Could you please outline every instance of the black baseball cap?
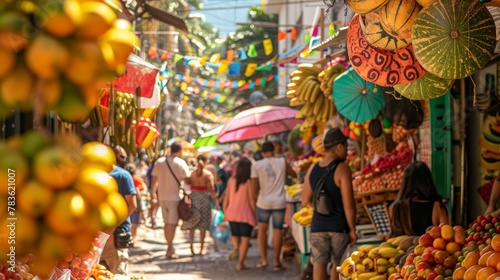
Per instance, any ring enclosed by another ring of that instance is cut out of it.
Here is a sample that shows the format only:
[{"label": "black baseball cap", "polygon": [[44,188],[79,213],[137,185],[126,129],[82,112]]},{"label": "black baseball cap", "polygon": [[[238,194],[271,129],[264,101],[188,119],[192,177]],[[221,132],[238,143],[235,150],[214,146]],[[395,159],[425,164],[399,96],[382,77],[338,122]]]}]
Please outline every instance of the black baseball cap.
[{"label": "black baseball cap", "polygon": [[332,128],[325,133],[323,140],[323,146],[327,149],[344,142],[348,140],[349,138],[343,134],[341,130],[338,128]]}]

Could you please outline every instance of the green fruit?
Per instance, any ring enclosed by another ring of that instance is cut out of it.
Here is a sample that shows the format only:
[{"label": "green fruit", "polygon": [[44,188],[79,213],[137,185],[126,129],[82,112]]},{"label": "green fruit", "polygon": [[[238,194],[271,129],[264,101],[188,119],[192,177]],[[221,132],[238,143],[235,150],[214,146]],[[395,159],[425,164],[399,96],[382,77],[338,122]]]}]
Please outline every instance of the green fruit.
[{"label": "green fruit", "polygon": [[33,158],[38,152],[42,150],[50,144],[50,141],[48,137],[42,133],[34,131],[30,131],[24,135],[21,142],[21,146],[20,148],[23,155],[28,158]]},{"label": "green fruit", "polygon": [[63,93],[58,103],[56,110],[62,120],[68,122],[82,122],[88,116],[92,109],[87,107],[85,98],[80,88],[70,82],[65,80],[62,84]]}]

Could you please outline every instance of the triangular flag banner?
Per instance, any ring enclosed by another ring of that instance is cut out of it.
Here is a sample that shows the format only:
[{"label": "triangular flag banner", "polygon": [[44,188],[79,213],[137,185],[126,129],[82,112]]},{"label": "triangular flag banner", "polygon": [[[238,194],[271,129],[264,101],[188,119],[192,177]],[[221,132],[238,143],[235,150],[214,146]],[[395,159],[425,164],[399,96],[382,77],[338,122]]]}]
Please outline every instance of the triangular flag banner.
[{"label": "triangular flag banner", "polygon": [[241,67],[241,63],[237,62],[238,63],[231,63],[229,66],[229,74],[230,76],[234,75],[238,75],[240,73]]},{"label": "triangular flag banner", "polygon": [[330,23],[328,33],[330,37],[335,35],[336,33],[335,27],[332,23],[331,25]]},{"label": "triangular flag banner", "polygon": [[285,39],[286,39],[286,33],[284,31],[280,30],[278,32],[278,40],[281,41]]},{"label": "triangular flag banner", "polygon": [[151,46],[148,51],[148,56],[152,58],[154,58],[158,56],[158,53],[156,47],[152,46]]},{"label": "triangular flag banner", "polygon": [[204,90],[202,94],[200,95],[204,98],[206,98],[208,94],[208,90]]},{"label": "triangular flag banner", "polygon": [[312,36],[318,36],[318,27],[319,26],[315,25],[312,30]]},{"label": "triangular flag banner", "polygon": [[310,42],[309,43],[309,50],[311,50],[312,49],[314,45],[318,44],[321,40],[321,37],[317,36],[316,37],[312,37]]},{"label": "triangular flag banner", "polygon": [[196,115],[200,115],[203,109],[201,107],[197,107],[199,108],[196,108],[195,113]]},{"label": "triangular flag banner", "polygon": [[205,55],[204,57],[202,57],[199,61],[202,66],[204,66],[206,64],[207,58]]},{"label": "triangular flag banner", "polygon": [[229,65],[229,61],[225,60],[224,60],[220,62],[220,65],[218,70],[218,74],[222,74],[226,72],[228,69]]},{"label": "triangular flag banner", "polygon": [[268,38],[269,39],[264,39],[263,42],[264,52],[266,56],[269,56],[273,51],[273,47],[272,40]]},{"label": "triangular flag banner", "polygon": [[262,65],[257,67],[256,70],[263,71],[271,71],[273,66],[272,64],[268,64],[266,65]]},{"label": "triangular flag banner", "polygon": [[168,53],[169,55],[168,51],[163,51],[163,54],[162,52],[161,58],[163,61],[168,59]]},{"label": "triangular flag banner", "polygon": [[304,35],[304,43],[308,43],[307,44],[309,43],[311,39],[311,35],[309,31],[306,31]]},{"label": "triangular flag banner", "polygon": [[181,60],[182,60],[184,56],[180,54],[175,54],[174,60],[174,64],[175,64]]},{"label": "triangular flag banner", "polygon": [[241,49],[240,52],[240,57],[239,55],[240,60],[246,60],[248,58],[247,54],[244,49]]},{"label": "triangular flag banner", "polygon": [[[262,79],[259,84],[259,86],[263,86],[266,85],[267,82],[266,79]],[[257,85],[257,82],[256,83]]]},{"label": "triangular flag banner", "polygon": [[294,41],[297,39],[297,34],[296,34],[297,32],[295,27],[292,27],[290,30],[291,39]]},{"label": "triangular flag banner", "polygon": [[245,73],[245,76],[248,77],[252,76],[256,70],[257,66],[257,64],[255,63],[249,63],[247,66]]},{"label": "triangular flag banner", "polygon": [[258,55],[258,53],[254,44],[251,44],[248,49],[247,53],[248,57],[253,58],[257,57]]},{"label": "triangular flag banner", "polygon": [[181,87],[179,88],[183,91],[186,91],[187,89],[187,83],[183,82],[182,84],[181,82]]},{"label": "triangular flag banner", "polygon": [[238,87],[241,87],[247,83],[243,80],[239,80],[238,83]]},{"label": "triangular flag banner", "polygon": [[234,58],[234,50],[228,50],[227,52],[226,59],[227,61],[232,62]]},{"label": "triangular flag banner", "polygon": [[220,95],[219,99],[219,103],[222,103],[226,101],[227,97],[226,95]]},{"label": "triangular flag banner", "polygon": [[220,59],[220,54],[216,54],[212,55],[210,59],[210,63],[216,64],[219,63]]}]

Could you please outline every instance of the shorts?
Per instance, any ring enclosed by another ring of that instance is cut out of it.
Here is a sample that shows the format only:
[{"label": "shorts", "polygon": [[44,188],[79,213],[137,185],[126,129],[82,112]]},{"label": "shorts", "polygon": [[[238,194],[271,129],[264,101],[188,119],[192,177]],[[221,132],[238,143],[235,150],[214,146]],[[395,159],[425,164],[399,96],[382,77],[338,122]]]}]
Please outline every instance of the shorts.
[{"label": "shorts", "polygon": [[178,208],[179,202],[177,201],[161,201],[160,200],[159,205],[161,207],[162,215],[165,224],[176,225],[178,224],[179,217],[178,212]]},{"label": "shorts", "polygon": [[329,263],[330,261],[334,261],[336,265],[340,265],[343,253],[346,249],[349,242],[349,234],[345,233],[329,232],[315,232],[310,234],[310,241],[312,264],[321,263]]},{"label": "shorts", "polygon": [[268,210],[257,207],[257,219],[258,223],[267,223],[268,225],[271,216],[272,214],[273,228],[276,229],[283,229],[285,212],[285,208],[279,209],[274,209]]},{"label": "shorts", "polygon": [[130,219],[132,224],[140,224],[140,213],[137,211],[135,211],[131,214]]},{"label": "shorts", "polygon": [[229,222],[232,236],[245,237],[250,237],[253,229],[253,228],[254,227],[247,223],[235,222]]}]

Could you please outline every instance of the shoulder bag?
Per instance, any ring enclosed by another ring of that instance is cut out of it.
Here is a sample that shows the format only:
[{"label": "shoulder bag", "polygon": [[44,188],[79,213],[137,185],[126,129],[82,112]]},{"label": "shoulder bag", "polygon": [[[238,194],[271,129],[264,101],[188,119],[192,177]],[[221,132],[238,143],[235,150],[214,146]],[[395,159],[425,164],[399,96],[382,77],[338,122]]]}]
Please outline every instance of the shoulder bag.
[{"label": "shoulder bag", "polygon": [[[185,221],[189,220],[192,216],[193,212],[192,206],[192,202],[190,196],[185,192],[184,188],[181,188],[183,196],[181,200],[178,205],[178,214],[180,219],[184,221]],[[171,173],[177,182],[180,188],[181,184],[172,169],[167,158],[166,163]]]},{"label": "shoulder bag", "polygon": [[322,215],[332,215],[334,210],[334,203],[333,199],[326,191],[324,187],[326,179],[336,168],[340,161],[334,159],[328,166],[325,171],[323,175],[317,183],[314,191],[313,202],[314,211]]}]

